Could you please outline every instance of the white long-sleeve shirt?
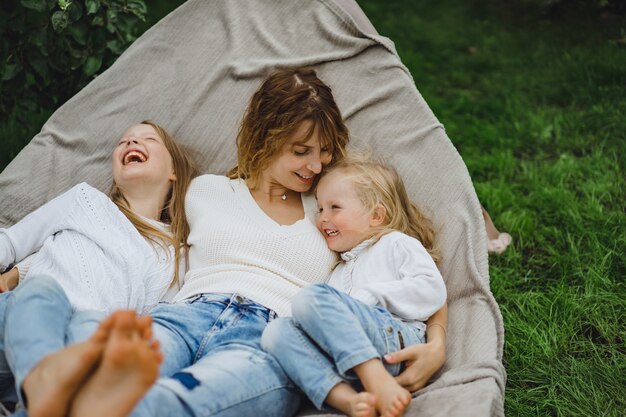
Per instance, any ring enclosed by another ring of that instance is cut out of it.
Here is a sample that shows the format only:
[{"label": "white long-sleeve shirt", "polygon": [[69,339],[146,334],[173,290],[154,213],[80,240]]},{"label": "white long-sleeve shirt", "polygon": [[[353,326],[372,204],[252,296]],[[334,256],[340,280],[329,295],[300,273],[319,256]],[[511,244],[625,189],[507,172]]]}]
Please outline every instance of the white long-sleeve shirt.
[{"label": "white long-sleeve shirt", "polygon": [[[167,291],[173,277],[174,265],[173,248],[169,247],[167,251],[143,238],[129,220],[107,196],[85,183],[81,183],[34,211],[10,228],[0,230],[0,270],[22,260],[34,252],[39,251],[32,260],[25,279],[34,279],[41,275],[51,276],[60,283],[75,310],[95,309],[109,313],[117,309],[134,309],[144,314],[159,301]],[[168,226],[158,222],[147,220],[157,227],[169,232]]]},{"label": "white long-sleeve shirt", "polygon": [[369,305],[381,305],[399,319],[409,322],[417,321],[422,323],[443,306],[446,300],[446,290],[444,281],[435,263],[419,240],[397,231],[383,235],[373,246],[369,240],[361,243],[350,251],[340,254],[343,261],[334,269],[328,284]]},{"label": "white long-sleeve shirt", "polygon": [[326,282],[331,269],[337,259],[335,254],[327,248],[324,238],[314,225],[314,216],[317,211],[315,199],[311,196],[302,196],[305,217],[291,225],[280,225],[266,214],[257,204],[243,180],[231,180],[223,176],[204,175],[193,179],[186,196],[186,212],[191,231],[187,242],[191,245],[189,253],[189,267],[183,287],[175,299],[180,300],[202,293],[239,293],[273,310],[280,316],[291,315],[291,299],[299,289],[309,284]]}]

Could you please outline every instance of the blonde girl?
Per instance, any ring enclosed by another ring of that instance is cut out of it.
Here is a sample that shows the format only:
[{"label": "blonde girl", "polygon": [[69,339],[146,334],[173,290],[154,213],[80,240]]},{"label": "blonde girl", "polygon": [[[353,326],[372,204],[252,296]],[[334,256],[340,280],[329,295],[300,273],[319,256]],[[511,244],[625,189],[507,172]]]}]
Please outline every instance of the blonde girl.
[{"label": "blonde girl", "polygon": [[446,292],[443,280],[435,262],[440,257],[434,247],[434,234],[432,224],[409,199],[402,181],[394,169],[363,156],[345,158],[328,170],[321,179],[316,191],[319,213],[317,225],[330,249],[340,254],[341,260],[332,273],[327,284],[315,284],[301,290],[292,302],[293,317],[275,320],[267,327],[262,340],[263,347],[275,356],[282,367],[319,409],[325,403],[353,416],[374,416],[395,417],[401,415],[411,400],[411,394],[393,378],[402,371],[400,364],[385,364],[384,357],[407,346],[425,342],[426,321],[445,304]]},{"label": "blonde girl", "polygon": [[[81,183],[36,210],[12,227],[0,230],[0,271],[37,251],[19,286],[12,293],[2,294],[1,307],[5,344],[3,348],[15,377],[17,392],[28,386],[28,374],[44,356],[63,347],[67,341],[84,340],[91,332],[100,318],[118,309],[130,309],[145,314],[162,299],[170,288],[173,292],[179,288],[179,265],[187,253],[186,242],[189,231],[184,209],[184,196],[196,171],[187,154],[163,128],[152,122],[146,121],[130,127],[116,143],[112,153],[113,182],[109,197],[85,183]],[[50,388],[63,398],[69,393],[59,386]],[[31,414],[36,416],[40,410],[34,409]]]}]

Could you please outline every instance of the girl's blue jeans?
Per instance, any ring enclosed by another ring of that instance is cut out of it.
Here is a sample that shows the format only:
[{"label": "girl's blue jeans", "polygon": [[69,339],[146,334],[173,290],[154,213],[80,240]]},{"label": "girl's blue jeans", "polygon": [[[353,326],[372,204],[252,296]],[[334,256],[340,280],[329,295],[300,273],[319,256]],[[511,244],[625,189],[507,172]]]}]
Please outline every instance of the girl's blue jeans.
[{"label": "girl's blue jeans", "polygon": [[[332,388],[340,382],[346,382],[358,389],[362,388],[352,369],[356,366],[371,359],[382,359],[385,354],[395,352],[406,346],[425,342],[423,328],[403,322],[395,318],[385,309],[379,306],[370,306],[347,295],[325,284],[315,284],[300,290],[292,302],[292,318],[280,318],[272,322],[266,329],[262,338],[262,347],[274,355],[287,374],[304,392],[318,409],[321,409],[325,399]],[[401,372],[401,364],[387,364],[382,360],[386,368],[394,377]]]},{"label": "girl's blue jeans", "polygon": [[[249,415],[290,416],[295,414],[300,402],[299,392],[283,371],[275,358],[260,348],[261,335],[268,323],[276,317],[274,312],[238,294],[203,294],[175,303],[161,303],[152,312],[154,334],[164,355],[160,378],[133,411],[132,417],[187,416],[245,416]],[[71,307],[60,286],[52,278],[34,277],[30,281],[38,283],[22,287],[20,294],[16,290],[5,315],[5,351],[16,377],[16,386],[20,387],[24,377],[42,357],[64,347],[65,343],[82,340],[95,329],[97,320],[86,320],[91,326],[88,332],[80,313],[71,314]],[[14,314],[23,302],[26,293],[30,296],[29,303],[39,305],[40,313],[24,312],[21,318]],[[76,333],[67,338],[58,329],[74,327],[73,322],[82,323]],[[18,320],[28,320],[28,325],[20,327]]]},{"label": "girl's blue jeans", "polygon": [[14,390],[7,382],[0,385],[2,390],[0,398],[17,393],[18,400],[22,401],[20,388],[26,375],[46,356],[63,348],[67,345],[85,340],[91,335],[105,314],[95,311],[85,311],[74,313],[66,294],[58,283],[52,278],[44,276],[30,278],[19,285],[16,289],[0,300],[2,304],[0,317],[1,321],[2,347],[7,361],[0,361],[0,375],[3,381],[9,381],[9,374],[14,376]]}]

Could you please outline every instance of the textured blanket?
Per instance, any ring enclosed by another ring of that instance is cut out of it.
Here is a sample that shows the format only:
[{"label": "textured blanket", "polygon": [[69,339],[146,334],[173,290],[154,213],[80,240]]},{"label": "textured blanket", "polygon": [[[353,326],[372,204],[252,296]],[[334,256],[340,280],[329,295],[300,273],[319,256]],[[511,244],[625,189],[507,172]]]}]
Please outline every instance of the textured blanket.
[{"label": "textured blanket", "polygon": [[[354,146],[365,145],[386,156],[399,170],[413,199],[434,219],[444,257],[441,268],[449,294],[449,321],[446,364],[429,386],[417,393],[405,415],[410,416],[474,416],[503,415],[505,372],[502,364],[503,326],[499,309],[490,291],[484,224],[476,194],[464,163],[419,92],[389,39],[379,36],[354,0],[239,0],[217,1],[190,0],[149,30],[122,55],[116,63],[55,112],[42,129],[0,175],[0,226],[9,226],[29,212],[82,180],[106,191],[111,181],[110,154],[116,140],[130,124],[149,118],[161,124],[193,150],[204,172],[223,173],[234,164],[236,130],[249,98],[264,76],[276,66],[315,66],[320,77],[330,85],[349,128]],[[318,411],[304,410],[301,415],[317,415]]]}]

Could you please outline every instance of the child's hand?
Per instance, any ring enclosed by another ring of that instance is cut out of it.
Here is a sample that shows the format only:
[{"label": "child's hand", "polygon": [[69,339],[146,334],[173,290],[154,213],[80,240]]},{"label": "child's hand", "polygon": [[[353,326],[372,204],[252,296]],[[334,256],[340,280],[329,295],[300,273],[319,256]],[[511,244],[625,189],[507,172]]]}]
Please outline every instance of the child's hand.
[{"label": "child's hand", "polygon": [[418,344],[407,347],[397,352],[385,355],[385,362],[392,364],[405,362],[406,368],[402,373],[395,378],[399,384],[411,392],[415,392],[425,386],[429,380],[443,365],[445,361],[445,347],[435,341],[424,344]]},{"label": "child's hand", "polygon": [[0,293],[10,291],[17,287],[19,280],[19,272],[17,268],[13,268],[0,275]]}]

